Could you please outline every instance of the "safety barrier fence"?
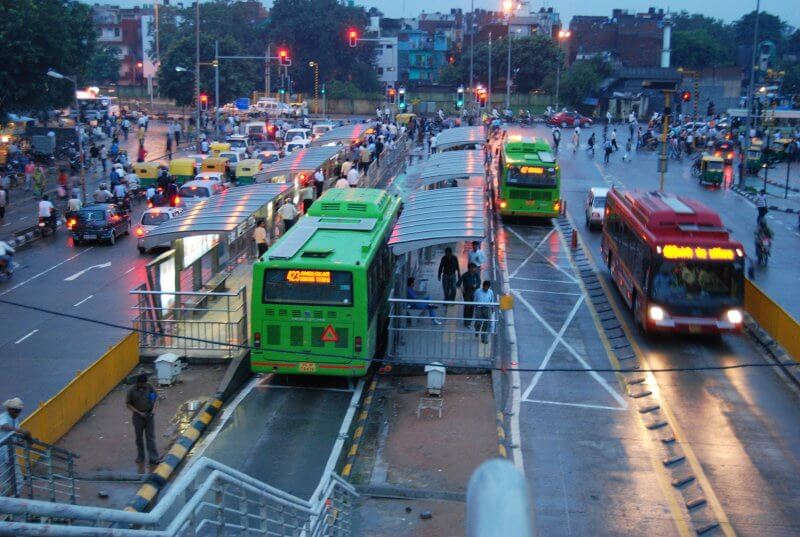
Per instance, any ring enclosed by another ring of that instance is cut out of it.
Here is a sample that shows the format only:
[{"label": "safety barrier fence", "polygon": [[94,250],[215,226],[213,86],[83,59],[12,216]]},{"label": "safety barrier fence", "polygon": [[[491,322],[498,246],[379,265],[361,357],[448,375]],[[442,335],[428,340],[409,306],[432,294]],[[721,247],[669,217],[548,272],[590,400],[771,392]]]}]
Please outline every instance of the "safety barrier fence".
[{"label": "safety barrier fence", "polygon": [[[349,536],[353,534],[352,519],[354,505],[358,496],[354,488],[333,472],[325,474],[317,497],[305,500],[282,491],[208,458],[202,457],[185,471],[165,493],[160,502],[148,513],[7,498],[0,498],[0,515],[6,516],[0,523],[0,534],[8,535],[119,536],[198,536],[215,535],[324,536]],[[28,521],[57,519],[58,523],[36,523]]]},{"label": "safety barrier fence", "polygon": [[498,302],[482,303],[458,301],[418,300],[390,298],[390,307],[388,333],[389,338],[388,355],[399,362],[426,363],[436,361],[450,367],[488,368],[492,366],[497,345],[498,327],[503,323]]},{"label": "safety barrier fence", "polygon": [[745,309],[758,324],[796,361],[800,361],[800,339],[798,335],[800,331],[800,323],[789,314],[768,296],[763,290],[750,280],[745,279],[744,298]]},{"label": "safety barrier fence", "polygon": [[19,433],[8,432],[0,437],[0,495],[5,496],[75,504],[78,496],[75,480],[75,468],[74,461],[78,456],[70,451],[57,447],[32,437],[28,438]]},{"label": "safety barrier fence", "polygon": [[236,292],[188,291],[149,291],[143,284],[129,292],[137,299],[134,307],[133,328],[141,331],[140,347],[145,355],[157,355],[163,352],[180,352],[185,356],[194,356],[206,358],[231,358],[241,353],[248,340],[246,286],[241,286]]},{"label": "safety barrier fence", "polygon": [[404,163],[411,146],[410,142],[404,133],[396,140],[394,149],[385,148],[380,157],[380,160],[374,160],[367,169],[367,173],[360,180],[359,186],[369,188],[375,188],[383,177],[396,173],[398,165]]}]

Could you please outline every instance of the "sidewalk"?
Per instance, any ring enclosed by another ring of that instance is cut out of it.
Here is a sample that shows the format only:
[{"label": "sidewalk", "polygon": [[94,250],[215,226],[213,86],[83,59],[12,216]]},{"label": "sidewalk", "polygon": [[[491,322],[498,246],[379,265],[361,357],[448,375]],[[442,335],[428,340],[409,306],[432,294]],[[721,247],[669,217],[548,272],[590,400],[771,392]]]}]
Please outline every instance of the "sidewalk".
[{"label": "sidewalk", "polygon": [[770,210],[791,213],[800,213],[800,163],[792,163],[789,169],[789,178],[787,184],[787,163],[779,163],[769,168],[765,187],[764,171],[759,172],[758,176],[749,175],[745,177],[744,189],[739,188],[736,181],[732,188],[752,201],[760,190],[766,189]]},{"label": "sidewalk", "polygon": [[[361,495],[355,521],[355,534],[379,537],[400,535],[442,537],[465,534],[466,509],[465,498],[468,480],[474,470],[484,461],[497,455],[498,438],[495,421],[495,409],[490,375],[448,375],[441,398],[443,402],[441,418],[435,410],[423,409],[417,417],[420,398],[425,396],[426,377],[381,377],[375,396],[375,402],[366,427],[366,436],[354,468],[352,481]],[[431,517],[422,518],[427,511]]]}]

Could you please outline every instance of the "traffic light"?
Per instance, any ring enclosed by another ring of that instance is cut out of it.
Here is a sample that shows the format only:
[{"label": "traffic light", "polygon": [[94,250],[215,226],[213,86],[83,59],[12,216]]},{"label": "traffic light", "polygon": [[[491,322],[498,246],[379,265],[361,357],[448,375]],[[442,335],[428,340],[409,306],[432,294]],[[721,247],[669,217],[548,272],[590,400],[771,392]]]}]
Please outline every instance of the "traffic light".
[{"label": "traffic light", "polygon": [[478,98],[479,108],[483,109],[486,108],[488,94],[485,88],[480,88],[478,91]]},{"label": "traffic light", "polygon": [[687,102],[691,101],[692,96],[691,92],[687,90],[688,91],[683,91],[681,95],[681,99],[683,102]]},{"label": "traffic light", "polygon": [[200,94],[200,106],[202,111],[207,111],[208,109],[208,95],[206,94]]},{"label": "traffic light", "polygon": [[349,41],[349,46],[352,47],[356,47],[357,45],[358,38],[358,34],[356,30],[355,29],[351,29],[348,33]]},{"label": "traffic light", "polygon": [[464,87],[460,85],[457,89],[456,106],[456,108],[460,110],[464,105]]},{"label": "traffic light", "polygon": [[387,100],[389,104],[395,104],[396,102],[397,90],[393,87],[388,87],[387,90]]},{"label": "traffic light", "polygon": [[285,49],[279,49],[278,53],[280,65],[285,66],[290,66],[292,62],[288,55],[288,51]]},{"label": "traffic light", "polygon": [[397,90],[397,101],[398,107],[401,111],[405,111],[406,107],[406,89],[402,87]]}]

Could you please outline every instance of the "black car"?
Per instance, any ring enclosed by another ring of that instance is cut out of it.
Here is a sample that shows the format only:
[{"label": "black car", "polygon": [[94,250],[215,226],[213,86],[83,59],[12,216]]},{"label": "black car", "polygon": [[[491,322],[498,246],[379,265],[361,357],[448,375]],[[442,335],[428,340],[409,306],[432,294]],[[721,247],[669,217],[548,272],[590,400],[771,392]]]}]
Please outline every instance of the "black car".
[{"label": "black car", "polygon": [[71,214],[66,221],[75,246],[90,240],[104,241],[111,245],[115,243],[118,236],[130,234],[131,225],[130,220],[130,215],[114,204],[93,204],[85,206],[81,210]]},{"label": "black car", "polygon": [[735,150],[734,149],[734,144],[729,140],[720,140],[714,143],[714,156],[720,157],[724,159],[724,164],[732,164],[734,157]]}]

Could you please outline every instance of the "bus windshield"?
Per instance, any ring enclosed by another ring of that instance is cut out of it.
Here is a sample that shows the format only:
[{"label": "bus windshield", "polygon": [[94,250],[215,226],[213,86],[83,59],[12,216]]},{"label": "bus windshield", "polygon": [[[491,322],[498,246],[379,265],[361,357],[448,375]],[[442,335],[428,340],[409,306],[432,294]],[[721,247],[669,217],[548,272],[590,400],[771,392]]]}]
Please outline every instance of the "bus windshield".
[{"label": "bus windshield", "polygon": [[314,270],[301,269],[265,269],[263,295],[263,303],[298,304],[325,306],[351,306],[353,302],[353,294],[352,273],[344,271]]},{"label": "bus windshield", "polygon": [[743,295],[743,261],[736,261],[727,263],[721,262],[687,261],[663,261],[654,273],[652,282],[651,299],[660,304],[679,308],[704,307],[722,307],[740,305]]},{"label": "bus windshield", "polygon": [[533,166],[508,166],[506,178],[506,183],[511,186],[515,186],[541,188],[554,188],[557,184],[557,172],[555,168],[548,168]]}]

